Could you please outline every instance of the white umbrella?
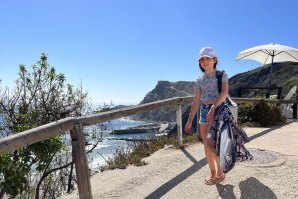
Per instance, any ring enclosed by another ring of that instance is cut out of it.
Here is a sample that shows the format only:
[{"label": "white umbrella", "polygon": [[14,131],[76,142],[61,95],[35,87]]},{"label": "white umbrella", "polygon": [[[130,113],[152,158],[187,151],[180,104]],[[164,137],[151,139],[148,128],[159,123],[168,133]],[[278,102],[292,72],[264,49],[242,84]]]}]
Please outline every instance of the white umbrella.
[{"label": "white umbrella", "polygon": [[249,59],[257,61],[265,65],[271,63],[270,82],[270,86],[271,84],[271,80],[272,68],[273,62],[283,62],[287,61],[298,62],[298,49],[291,47],[283,45],[271,43],[272,44],[263,45],[254,47],[240,52],[237,56],[236,60],[247,59]]}]

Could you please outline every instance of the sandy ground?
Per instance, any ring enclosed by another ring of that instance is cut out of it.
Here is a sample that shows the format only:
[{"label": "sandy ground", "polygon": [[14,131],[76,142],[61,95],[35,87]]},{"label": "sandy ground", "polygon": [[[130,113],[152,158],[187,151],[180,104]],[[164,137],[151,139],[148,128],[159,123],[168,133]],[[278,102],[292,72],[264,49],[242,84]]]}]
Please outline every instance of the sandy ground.
[{"label": "sandy ground", "polygon": [[[214,186],[208,186],[204,184],[205,177],[209,174],[209,170],[205,156],[203,146],[199,143],[189,146],[182,150],[168,147],[158,151],[144,160],[149,164],[141,167],[130,166],[126,169],[122,170],[118,169],[105,171],[91,177],[92,194],[94,198],[112,199],[119,198],[123,199],[154,198],[185,198],[189,199],[206,198],[222,198],[229,199],[238,198],[245,199],[258,198],[262,199],[283,198],[291,199],[298,198],[298,137],[298,121],[296,120],[284,126],[269,128],[249,128],[245,129],[251,141],[245,146],[252,151],[258,149],[267,153],[272,154],[276,157],[274,161],[259,164],[246,162],[239,163],[227,174],[225,183]],[[70,199],[79,198],[78,192],[74,191],[73,193],[62,197],[64,199]]]}]

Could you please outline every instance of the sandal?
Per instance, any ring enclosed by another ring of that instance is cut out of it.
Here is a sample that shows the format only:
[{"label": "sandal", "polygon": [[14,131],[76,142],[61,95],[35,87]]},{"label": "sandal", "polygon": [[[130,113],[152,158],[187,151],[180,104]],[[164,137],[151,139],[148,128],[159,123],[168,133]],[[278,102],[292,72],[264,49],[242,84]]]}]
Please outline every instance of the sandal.
[{"label": "sandal", "polygon": [[220,183],[219,184],[223,182],[225,179],[225,173],[221,174],[223,175],[217,177],[217,179],[216,183]]},{"label": "sandal", "polygon": [[205,180],[205,184],[208,185],[215,185],[217,183],[218,179],[219,178],[215,176],[215,177],[208,176]]}]

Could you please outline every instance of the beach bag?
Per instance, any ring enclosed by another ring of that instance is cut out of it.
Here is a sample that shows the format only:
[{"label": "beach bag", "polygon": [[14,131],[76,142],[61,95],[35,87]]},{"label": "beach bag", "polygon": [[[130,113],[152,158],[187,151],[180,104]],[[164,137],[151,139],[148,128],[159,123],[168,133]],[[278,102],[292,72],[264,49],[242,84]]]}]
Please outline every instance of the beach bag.
[{"label": "beach bag", "polygon": [[228,107],[231,112],[233,116],[235,121],[237,122],[238,112],[238,107],[237,103],[233,101],[230,97],[229,95],[226,99],[226,101],[225,101],[228,106]]},{"label": "beach bag", "polygon": [[[225,101],[225,102],[228,106],[228,107],[230,110],[233,116],[235,121],[237,121],[238,113],[238,107],[237,103],[232,100],[230,96],[228,96]],[[218,93],[220,94],[222,87],[222,80],[223,72],[225,71],[216,71],[216,74],[218,86]]]},{"label": "beach bag", "polygon": [[220,132],[220,147],[219,154],[220,164],[224,172],[225,173],[226,173],[231,170],[234,166],[236,161],[236,144],[234,141],[233,133],[229,122],[224,122]]}]

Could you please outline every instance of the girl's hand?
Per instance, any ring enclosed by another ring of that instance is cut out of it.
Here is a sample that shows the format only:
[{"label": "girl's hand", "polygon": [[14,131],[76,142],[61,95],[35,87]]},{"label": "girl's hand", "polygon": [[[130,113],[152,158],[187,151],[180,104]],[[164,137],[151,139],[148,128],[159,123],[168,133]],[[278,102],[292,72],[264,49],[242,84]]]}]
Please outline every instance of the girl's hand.
[{"label": "girl's hand", "polygon": [[188,121],[185,126],[185,132],[188,133],[191,131],[192,127],[192,126],[191,122]]}]

